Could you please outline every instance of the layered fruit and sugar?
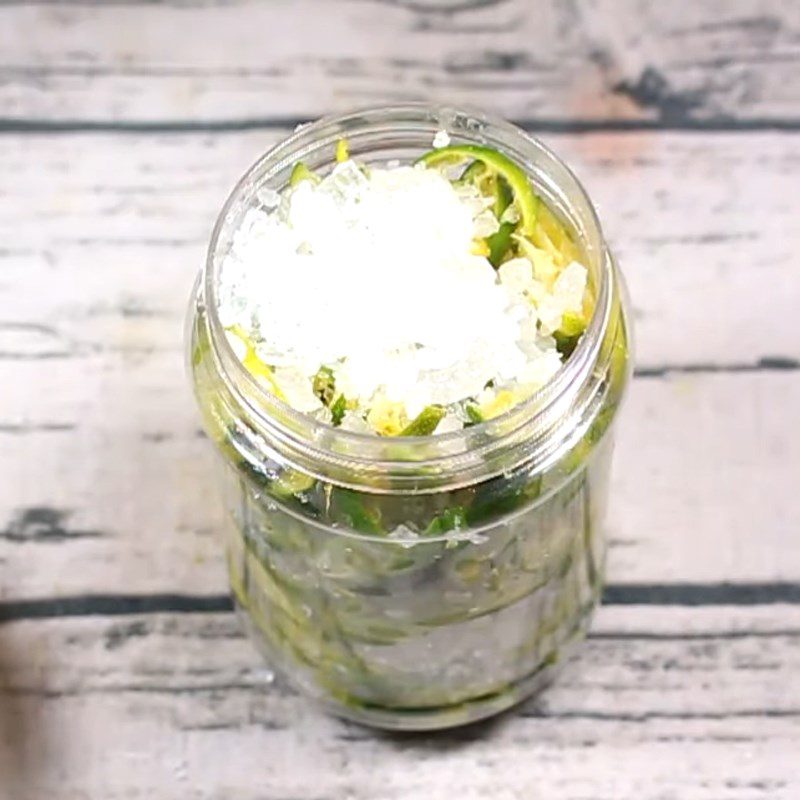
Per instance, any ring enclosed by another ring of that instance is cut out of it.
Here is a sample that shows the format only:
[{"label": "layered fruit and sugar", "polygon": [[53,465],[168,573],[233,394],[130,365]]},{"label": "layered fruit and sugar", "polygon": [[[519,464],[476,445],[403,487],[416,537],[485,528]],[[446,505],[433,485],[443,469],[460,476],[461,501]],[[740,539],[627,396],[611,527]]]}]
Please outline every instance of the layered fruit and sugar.
[{"label": "layered fruit and sugar", "polygon": [[[461,724],[505,709],[538,689],[585,631],[602,586],[605,541],[602,523],[608,487],[612,423],[628,377],[627,325],[614,266],[600,238],[585,235],[597,223],[563,173],[545,174],[534,160],[542,148],[519,132],[520,151],[534,154],[527,165],[486,144],[450,143],[446,134],[407,134],[402,126],[366,136],[355,130],[352,158],[347,143],[312,128],[285,143],[292,154],[326,164],[319,174],[278,148],[244,178],[223,212],[195,298],[189,342],[193,380],[206,431],[223,457],[228,571],[236,602],[256,643],[286,679],[344,716],[384,727],[422,729]],[[392,161],[387,154],[422,153],[415,159]]]},{"label": "layered fruit and sugar", "polygon": [[384,436],[446,434],[497,416],[532,395],[552,378],[575,347],[592,312],[593,296],[581,255],[568,230],[536,192],[520,166],[494,149],[472,145],[452,145],[441,143],[414,163],[368,166],[349,156],[346,141],[339,142],[336,166],[323,178],[296,162],[289,186],[282,192],[262,188],[256,205],[247,211],[223,261],[219,278],[218,313],[234,352],[262,385],[296,410],[344,430]]}]

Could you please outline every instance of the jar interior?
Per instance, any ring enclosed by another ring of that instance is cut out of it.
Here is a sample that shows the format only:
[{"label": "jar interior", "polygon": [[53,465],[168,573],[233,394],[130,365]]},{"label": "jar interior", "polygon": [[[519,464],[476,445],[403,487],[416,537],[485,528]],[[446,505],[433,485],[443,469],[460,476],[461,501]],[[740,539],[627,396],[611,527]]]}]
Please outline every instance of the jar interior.
[{"label": "jar interior", "polygon": [[[601,590],[605,557],[604,516],[613,439],[609,432],[629,375],[627,324],[614,269],[588,199],[564,166],[543,147],[508,124],[478,115],[414,106],[363,112],[306,127],[262,158],[244,177],[227,202],[213,235],[204,281],[192,310],[190,345],[194,383],[206,429],[223,457],[222,481],[228,513],[226,544],[230,581],[236,602],[257,645],[289,682],[343,716],[380,727],[415,730],[461,725],[504,710],[539,689],[585,631]],[[252,383],[224,337],[215,310],[215,273],[235,228],[263,185],[280,191],[297,159],[323,171],[331,167],[336,140],[347,137],[352,155],[371,164],[410,160],[429,148],[439,129],[446,129],[453,140],[496,146],[525,166],[545,200],[569,223],[584,247],[597,292],[595,313],[581,343],[556,377],[537,395],[498,418],[463,431],[401,442],[340,432],[292,411]]]},{"label": "jar interior", "polygon": [[[395,474],[415,491],[422,491],[421,466],[429,476],[452,474],[453,485],[508,468],[507,450],[522,447],[518,457],[527,458],[531,443],[540,443],[542,461],[551,457],[553,429],[561,428],[561,439],[569,438],[569,412],[596,366],[601,342],[611,315],[612,264],[602,240],[599,224],[585,192],[570,171],[545,146],[505,122],[449,109],[411,105],[366,111],[334,119],[324,119],[303,128],[265,155],[242,178],[223,209],[213,235],[202,290],[210,337],[221,372],[234,393],[240,395],[255,426],[268,432],[272,439],[291,449],[299,465],[309,469],[324,462],[329,473]],[[595,310],[579,345],[547,385],[498,417],[460,431],[406,439],[402,444],[378,437],[343,431],[295,411],[267,392],[245,370],[232,351],[216,315],[216,290],[221,262],[246,211],[258,204],[258,191],[265,187],[279,191],[286,187],[293,165],[300,159],[315,171],[326,172],[332,168],[337,140],[347,138],[352,156],[371,165],[397,160],[406,164],[431,148],[435,133],[446,129],[453,143],[483,144],[502,151],[526,169],[538,193],[567,226],[584,255],[595,300]]]}]

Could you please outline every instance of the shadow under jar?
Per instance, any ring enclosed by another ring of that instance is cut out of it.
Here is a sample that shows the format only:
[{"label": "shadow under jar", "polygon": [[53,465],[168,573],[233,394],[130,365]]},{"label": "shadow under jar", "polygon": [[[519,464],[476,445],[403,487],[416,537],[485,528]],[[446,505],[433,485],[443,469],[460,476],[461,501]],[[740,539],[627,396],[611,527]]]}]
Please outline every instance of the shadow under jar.
[{"label": "shadow under jar", "polygon": [[[293,684],[342,716],[382,728],[423,730],[464,724],[502,711],[538,690],[585,629],[601,592],[606,546],[602,524],[608,491],[613,421],[629,378],[629,328],[622,282],[586,193],[561,161],[518,128],[483,114],[422,104],[365,110],[308,125],[263,156],[240,180],[221,212],[191,304],[189,323],[190,370],[206,430],[223,457],[221,477],[228,514],[226,546],[231,589],[250,633],[270,662]],[[337,139],[347,137],[353,157],[366,164],[413,160],[430,148],[435,132],[446,128],[454,144],[475,143],[498,149],[524,167],[539,194],[570,230],[587,267],[596,304],[586,331],[563,367],[543,389],[499,417],[455,432],[423,437],[378,437],[343,431],[296,412],[261,387],[232,351],[215,311],[219,266],[246,211],[256,205],[260,188],[283,190],[296,160],[322,172],[331,168]]]}]

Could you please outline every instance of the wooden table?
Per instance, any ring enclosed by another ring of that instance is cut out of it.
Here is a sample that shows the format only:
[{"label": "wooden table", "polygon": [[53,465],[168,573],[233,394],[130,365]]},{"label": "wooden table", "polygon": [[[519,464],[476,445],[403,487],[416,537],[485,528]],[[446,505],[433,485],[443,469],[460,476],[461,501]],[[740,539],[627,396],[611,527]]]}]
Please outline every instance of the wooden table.
[{"label": "wooden table", "polygon": [[[796,800],[800,795],[800,6],[795,2],[538,2],[526,0],[285,0],[141,2],[5,2],[0,10],[0,797],[11,800],[173,798],[296,800],[570,799],[575,800]],[[228,610],[211,465],[183,370],[182,329],[186,300],[222,200],[243,168],[302,120],[353,105],[419,97],[487,106],[521,123],[566,157],[591,192],[629,281],[637,327],[637,371],[619,435],[611,519],[610,584],[588,642],[551,691],[492,724],[435,736],[387,736],[327,717],[269,675]]]}]

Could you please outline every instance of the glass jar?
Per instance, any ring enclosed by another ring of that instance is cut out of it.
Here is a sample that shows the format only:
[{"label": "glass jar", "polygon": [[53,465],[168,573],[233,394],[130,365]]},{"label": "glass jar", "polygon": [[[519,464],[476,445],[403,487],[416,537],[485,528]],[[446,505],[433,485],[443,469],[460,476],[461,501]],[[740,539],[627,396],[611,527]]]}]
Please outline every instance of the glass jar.
[{"label": "glass jar", "polygon": [[[622,281],[585,192],[566,166],[540,143],[512,125],[479,113],[416,104],[367,110],[323,120],[304,127],[262,157],[239,181],[220,214],[191,304],[189,342],[192,377],[206,430],[222,455],[222,480],[228,514],[226,546],[230,581],[235,601],[256,644],[286,679],[342,716],[379,727],[413,730],[441,728],[470,722],[505,709],[538,690],[584,632],[601,593],[605,550],[602,522],[607,497],[612,441],[610,428],[629,378],[629,328]],[[526,401],[496,418],[454,433],[397,439],[346,432],[298,413],[261,388],[233,353],[216,314],[217,275],[222,259],[247,209],[258,205],[261,189],[282,190],[297,159],[322,172],[332,167],[337,139],[347,136],[352,156],[368,164],[411,160],[430,148],[435,132],[446,128],[453,143],[480,143],[503,151],[527,170],[538,191],[571,230],[584,255],[596,299],[596,310],[575,351],[550,383]]]}]

